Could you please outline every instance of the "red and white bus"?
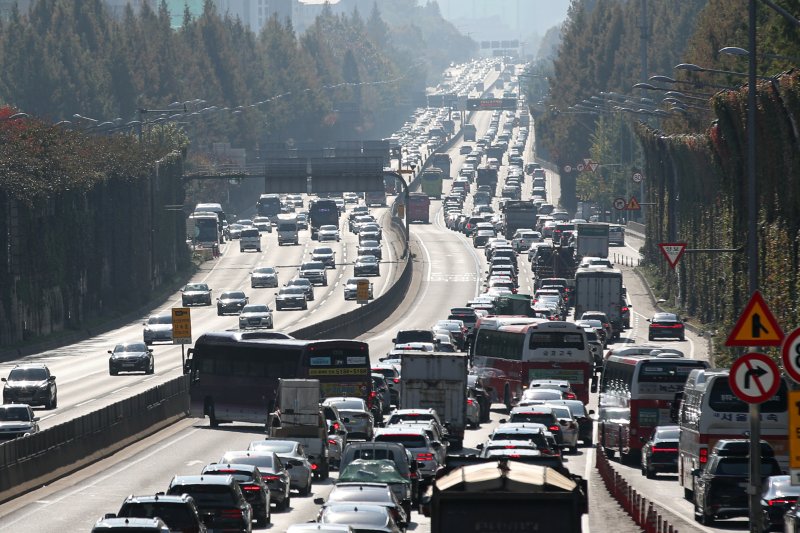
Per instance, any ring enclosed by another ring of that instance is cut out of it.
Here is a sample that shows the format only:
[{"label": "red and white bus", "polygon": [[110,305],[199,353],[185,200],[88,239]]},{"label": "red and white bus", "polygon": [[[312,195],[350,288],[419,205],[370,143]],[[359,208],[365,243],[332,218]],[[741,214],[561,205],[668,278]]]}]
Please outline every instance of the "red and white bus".
[{"label": "red and white bus", "polygon": [[186,370],[190,375],[190,417],[209,417],[212,428],[222,422],[238,421],[266,424],[269,413],[273,409],[279,378],[319,379],[322,396],[355,396],[363,399],[371,406],[374,396],[372,385],[368,344],[359,341],[343,340],[295,340],[277,332],[232,332],[206,333],[197,339],[186,363]]},{"label": "red and white bus", "polygon": [[[749,430],[749,406],[732,393],[729,382],[729,369],[693,370],[687,379],[678,413],[678,423],[680,430],[678,466],[679,482],[684,489],[684,496],[691,501],[694,489],[694,478],[691,471],[701,468],[707,462],[709,453],[719,439],[743,439]],[[771,443],[776,459],[783,469],[788,469],[788,443],[787,386],[784,380],[775,396],[760,405],[761,421],[761,439]]]},{"label": "red and white bus", "polygon": [[[502,403],[509,407],[515,404],[530,381],[534,379],[568,380],[578,399],[588,404],[591,380],[593,376],[593,358],[583,328],[571,322],[528,319],[531,323],[512,325],[500,325],[495,329],[488,327],[478,329],[472,351],[473,363],[494,389],[494,401]],[[518,321],[520,317],[509,317]]]},{"label": "red and white bus", "polygon": [[672,424],[671,410],[677,394],[681,394],[691,370],[709,368],[706,362],[665,354],[653,356],[647,355],[610,356],[606,361],[600,383],[598,437],[609,458],[618,452],[623,463],[638,461],[643,443],[649,438],[656,426]]}]

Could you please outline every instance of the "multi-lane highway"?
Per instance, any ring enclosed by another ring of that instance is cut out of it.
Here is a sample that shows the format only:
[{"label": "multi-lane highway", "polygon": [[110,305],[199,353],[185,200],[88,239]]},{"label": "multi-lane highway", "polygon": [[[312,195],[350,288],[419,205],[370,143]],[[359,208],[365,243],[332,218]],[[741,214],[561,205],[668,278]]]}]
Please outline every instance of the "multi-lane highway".
[{"label": "multi-lane highway", "polygon": [[[99,515],[116,511],[127,494],[150,494],[165,490],[173,475],[197,474],[204,464],[217,460],[226,450],[242,449],[263,435],[261,427],[235,423],[211,430],[206,420],[185,419],[87,468],[0,506],[0,531],[89,531]],[[407,298],[386,322],[360,337],[369,343],[373,361],[393,347],[391,340],[397,330],[427,328],[447,315],[451,307],[461,306],[481,291],[486,262],[482,250],[473,248],[471,240],[446,228],[440,201],[432,202],[432,223],[411,228],[416,277]],[[89,411],[124,396],[138,392],[181,373],[181,348],[156,344],[156,375],[108,376],[107,352],[115,343],[141,340],[143,321],[138,321],[80,343],[27,358],[47,363],[59,379],[59,408],[51,412],[38,410],[45,427]],[[207,282],[215,291],[243,289],[254,303],[268,303],[274,308],[274,289],[250,289],[250,273],[255,266],[277,266],[282,284],[295,275],[297,266],[317,244],[305,237],[297,247],[278,247],[275,234],[267,234],[263,253],[240,253],[236,244],[223,246],[221,258],[203,264],[193,281]],[[358,304],[343,301],[341,280],[351,275],[357,241],[342,219],[342,242],[331,244],[337,253],[337,268],[329,272],[329,286],[315,288],[315,297],[307,312],[283,311],[274,313],[276,330],[289,330],[341,314]],[[594,469],[594,448],[580,448],[577,454],[566,456],[565,464],[572,472],[590,479],[590,515],[583,517],[586,530],[607,531],[611,522],[620,533],[637,530],[600,486]],[[631,325],[620,342],[646,340],[648,318],[656,311],[645,286],[629,267],[622,266],[633,310]],[[633,468],[620,467],[646,496],[664,502],[687,520],[681,530],[693,529],[688,502],[679,501],[677,483],[670,479],[646,480]],[[289,525],[314,519],[318,510],[311,497],[293,496],[290,512],[274,512],[270,531],[284,531]],[[215,306],[192,309],[194,328],[199,332],[237,327],[236,316],[218,317]],[[474,452],[503,415],[495,410],[491,423],[467,432],[464,453]],[[385,291],[397,258],[385,243],[382,277],[375,280],[375,296]],[[679,345],[689,358],[708,358],[704,340],[687,331],[687,340]],[[636,260],[641,241],[629,235],[626,246],[612,251]],[[560,193],[557,175],[547,172],[548,198],[556,204]],[[480,135],[489,128],[490,112],[477,112],[473,119]],[[176,292],[152,310],[159,313],[180,304],[180,292]],[[522,292],[527,292],[531,274],[526,259],[520,258]],[[414,512],[411,529],[420,532],[429,531],[429,520]],[[325,497],[336,478],[315,484],[313,497]],[[454,176],[464,159],[456,145],[450,151]],[[532,135],[526,149],[526,160],[532,159]],[[6,375],[11,362],[0,365],[0,374]],[[592,395],[590,408],[597,410],[597,397]],[[531,187],[527,182],[523,197],[529,197]]]}]

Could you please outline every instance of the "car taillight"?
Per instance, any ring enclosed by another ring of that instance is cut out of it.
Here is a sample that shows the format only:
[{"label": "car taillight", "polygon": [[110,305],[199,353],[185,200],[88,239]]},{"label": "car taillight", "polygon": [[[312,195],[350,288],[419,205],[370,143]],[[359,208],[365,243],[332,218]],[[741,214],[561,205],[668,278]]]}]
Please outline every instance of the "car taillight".
[{"label": "car taillight", "polygon": [[777,499],[772,499],[768,501],[768,506],[781,505],[792,504],[796,503],[797,499],[798,498],[779,498]]},{"label": "car taillight", "polygon": [[220,512],[221,517],[226,518],[242,518],[244,512],[240,509],[222,509]]},{"label": "car taillight", "polygon": [[400,379],[398,378],[393,378],[393,382],[396,384],[399,383]]},{"label": "car taillight", "polygon": [[627,307],[622,307],[621,310],[622,312],[626,312],[630,309]]},{"label": "car taillight", "polygon": [[241,489],[245,491],[257,491],[261,490],[259,485],[244,485],[240,487],[242,488]]},{"label": "car taillight", "polygon": [[574,393],[568,392],[566,393],[567,399],[574,400],[576,399],[576,395]]},{"label": "car taillight", "polygon": [[429,453],[418,453],[417,456],[417,461],[432,461],[434,457],[433,458],[433,454]]},{"label": "car taillight", "polygon": [[653,447],[652,450],[653,453],[657,453],[661,452],[666,453],[670,452],[672,453],[676,453],[678,452],[678,448],[671,448]]},{"label": "car taillight", "polygon": [[317,470],[318,467],[317,464],[313,463],[311,463],[311,469],[312,471]]},{"label": "car taillight", "polygon": [[411,479],[418,479],[418,473],[416,472],[410,472],[409,477]]},{"label": "car taillight", "polygon": [[515,445],[506,445],[505,444],[504,449],[515,449],[518,447]]},{"label": "car taillight", "polygon": [[708,449],[706,448],[701,448],[699,451],[699,460],[700,464],[704,464],[707,463],[708,459]]},{"label": "car taillight", "polygon": [[561,429],[559,425],[550,425],[548,429],[553,432],[556,432],[560,430]]},{"label": "car taillight", "polygon": [[328,439],[328,444],[331,445],[338,445],[338,442],[336,440],[332,439]]},{"label": "car taillight", "polygon": [[265,481],[276,481],[280,480],[280,477],[276,475],[265,475],[267,476],[262,476],[262,479]]},{"label": "car taillight", "polygon": [[474,404],[474,400],[470,398],[468,398],[467,401],[467,405],[472,405]]}]

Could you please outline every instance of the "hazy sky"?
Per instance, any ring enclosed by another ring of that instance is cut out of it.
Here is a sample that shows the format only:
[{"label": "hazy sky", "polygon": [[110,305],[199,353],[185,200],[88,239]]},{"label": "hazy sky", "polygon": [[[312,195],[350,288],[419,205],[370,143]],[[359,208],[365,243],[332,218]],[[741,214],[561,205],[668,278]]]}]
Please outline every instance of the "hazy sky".
[{"label": "hazy sky", "polygon": [[464,32],[472,33],[471,37],[476,40],[487,39],[525,39],[532,34],[543,35],[548,29],[565,21],[570,0],[438,0],[443,16]]}]

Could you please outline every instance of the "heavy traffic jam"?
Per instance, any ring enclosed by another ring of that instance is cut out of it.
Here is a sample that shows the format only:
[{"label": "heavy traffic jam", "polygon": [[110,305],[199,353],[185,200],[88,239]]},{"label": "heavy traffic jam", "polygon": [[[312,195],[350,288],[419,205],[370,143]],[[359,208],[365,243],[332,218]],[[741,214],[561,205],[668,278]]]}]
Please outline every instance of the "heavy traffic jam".
[{"label": "heavy traffic jam", "polygon": [[[677,483],[701,525],[747,515],[747,407],[730,390],[727,369],[714,369],[689,351],[685,320],[671,312],[637,315],[628,288],[633,271],[614,264],[613,251],[629,247],[624,225],[608,223],[590,204],[571,214],[560,208],[558,175],[534,156],[531,118],[522,106],[513,110],[476,111],[471,121],[447,132],[448,110],[421,109],[389,140],[402,148],[399,169],[414,167],[406,209],[413,236],[435,225],[444,237],[467,249],[480,269],[473,297],[445,310],[430,300],[439,317],[426,327],[393,330],[390,350],[378,350],[362,339],[294,340],[278,320],[292,310],[308,311],[318,294],[336,284],[336,298],[350,302],[343,312],[374,300],[386,289],[376,284],[395,257],[388,252],[391,220],[403,198],[388,180],[386,194],[348,192],[328,197],[262,194],[248,215],[227,220],[220,203],[199,203],[188,222],[191,245],[225,256],[261,254],[241,286],[218,287],[196,278],[181,288],[181,305],[227,322],[198,336],[181,366],[189,381],[189,414],[203,431],[249,430],[249,438],[190,461],[191,473],[158,472],[160,490],[147,494],[134,485],[118,508],[97,509],[93,531],[248,531],[274,528],[281,514],[280,532],[518,531],[581,531],[588,527],[588,477],[595,452],[640,471],[644,480]],[[788,481],[786,383],[762,407],[763,518],[765,526],[795,530],[799,489]],[[38,431],[38,415],[29,404],[57,408],[56,380],[45,365],[19,364],[4,378],[1,432],[11,438]],[[140,339],[108,346],[108,375],[135,373],[154,374],[159,343],[173,341],[171,314],[162,311],[146,318]],[[489,95],[519,98],[516,65],[489,60],[458,66],[447,88],[473,94],[486,83]],[[302,260],[290,266],[282,262],[284,249],[302,248]],[[647,321],[635,338],[632,324]]]}]

